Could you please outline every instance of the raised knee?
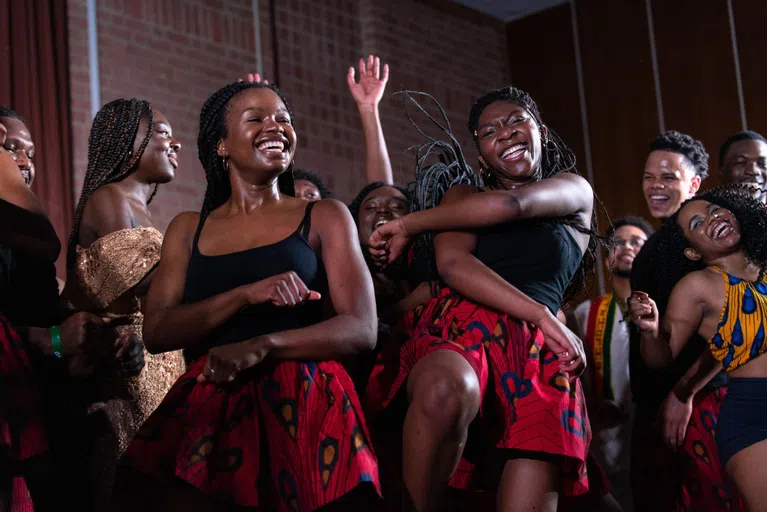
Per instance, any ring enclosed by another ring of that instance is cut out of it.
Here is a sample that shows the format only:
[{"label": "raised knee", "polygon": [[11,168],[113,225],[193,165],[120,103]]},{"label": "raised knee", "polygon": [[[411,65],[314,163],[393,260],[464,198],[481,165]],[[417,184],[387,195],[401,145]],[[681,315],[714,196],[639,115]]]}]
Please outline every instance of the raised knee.
[{"label": "raised knee", "polygon": [[479,408],[481,398],[479,382],[474,372],[452,372],[442,368],[438,368],[428,375],[423,375],[414,390],[413,399],[413,405],[417,407],[420,413],[436,424],[447,425],[458,425],[467,426],[475,416]]}]

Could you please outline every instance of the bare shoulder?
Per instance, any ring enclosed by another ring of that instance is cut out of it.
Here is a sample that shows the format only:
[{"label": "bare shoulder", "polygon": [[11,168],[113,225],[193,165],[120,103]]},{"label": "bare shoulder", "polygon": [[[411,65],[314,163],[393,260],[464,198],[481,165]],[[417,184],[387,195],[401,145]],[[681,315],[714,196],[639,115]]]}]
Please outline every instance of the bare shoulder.
[{"label": "bare shoulder", "polygon": [[188,245],[190,248],[200,220],[200,212],[187,211],[178,215],[172,220],[167,229],[165,236],[165,242],[171,244]]},{"label": "bare shoulder", "polygon": [[554,180],[561,181],[583,189],[583,190],[588,192],[593,193],[592,187],[588,180],[581,176],[577,174],[569,172],[561,172],[548,179]]},{"label": "bare shoulder", "polygon": [[442,199],[441,204],[445,204],[464,198],[481,191],[480,189],[473,185],[465,184],[459,184],[451,187],[446,191]]},{"label": "bare shoulder", "polygon": [[680,280],[674,288],[673,293],[692,301],[701,302],[708,302],[715,297],[717,291],[724,290],[723,280],[720,273],[712,268],[707,268],[692,272]]},{"label": "bare shoulder", "polygon": [[332,223],[341,223],[353,225],[353,221],[348,207],[338,199],[326,198],[316,202],[312,212],[313,220],[324,225]]}]

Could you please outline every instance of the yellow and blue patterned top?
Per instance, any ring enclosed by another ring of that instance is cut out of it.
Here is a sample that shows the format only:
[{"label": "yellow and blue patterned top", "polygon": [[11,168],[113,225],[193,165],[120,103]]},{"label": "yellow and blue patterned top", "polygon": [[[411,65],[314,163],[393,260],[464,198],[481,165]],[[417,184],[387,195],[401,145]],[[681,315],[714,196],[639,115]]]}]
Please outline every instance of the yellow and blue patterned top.
[{"label": "yellow and blue patterned top", "polygon": [[729,274],[717,267],[725,281],[725,301],[716,333],[709,341],[709,347],[714,357],[721,362],[725,371],[732,371],[767,351],[765,341],[765,325],[767,321],[767,281],[763,271],[756,282],[744,280]]}]

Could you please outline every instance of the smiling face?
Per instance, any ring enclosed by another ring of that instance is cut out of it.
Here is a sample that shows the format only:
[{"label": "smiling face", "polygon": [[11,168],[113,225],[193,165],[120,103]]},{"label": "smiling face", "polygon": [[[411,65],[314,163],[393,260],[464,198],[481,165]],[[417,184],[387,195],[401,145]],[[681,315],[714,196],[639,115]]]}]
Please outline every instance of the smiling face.
[{"label": "smiling face", "polygon": [[404,195],[400,191],[395,188],[387,186],[382,186],[370,192],[363,200],[361,204],[358,219],[358,232],[361,245],[366,246],[370,237],[375,229],[382,224],[401,217],[409,212],[408,202]]},{"label": "smiling face", "polygon": [[269,88],[247,88],[234,96],[228,106],[226,116],[226,135],[218,144],[218,155],[230,160],[230,171],[242,173],[257,172],[262,176],[259,180],[265,183],[273,180],[288,168],[294,157],[297,139],[288,110],[278,95]]},{"label": "smiling face", "polygon": [[35,151],[35,147],[28,128],[21,120],[13,117],[1,117],[0,120],[6,128],[7,132],[4,145],[3,146],[13,158],[17,165],[27,186],[30,188],[35,178],[35,169],[33,161]]},{"label": "smiling face", "polygon": [[734,142],[727,151],[724,157],[722,167],[723,178],[726,183],[739,183],[753,187],[754,191],[753,196],[758,199],[764,199],[765,195],[760,189],[764,190],[767,186],[767,144],[760,140],[748,139]]},{"label": "smiling face", "polygon": [[688,258],[696,260],[701,258],[706,261],[731,253],[739,248],[741,235],[738,221],[730,211],[715,204],[702,200],[696,200],[688,203],[680,210],[677,221],[692,248],[686,249],[685,253]]},{"label": "smiling face", "polygon": [[616,230],[613,236],[613,244],[608,255],[607,262],[608,268],[614,273],[620,277],[629,277],[634,259],[641,249],[647,239],[646,233],[641,229],[632,225],[623,225]]},{"label": "smiling face", "polygon": [[655,218],[668,218],[676,212],[684,201],[695,195],[701,183],[700,177],[696,175],[692,167],[682,154],[663,150],[658,150],[650,153],[646,162],[643,177],[643,190],[651,215]]},{"label": "smiling face", "polygon": [[[149,183],[168,183],[174,178],[178,163],[178,155],[181,145],[173,136],[170,122],[158,109],[153,109],[154,125],[153,132],[141,157],[136,171],[138,178]],[[140,123],[133,149],[134,153],[138,151],[148,129],[148,118],[142,118]]]},{"label": "smiling face", "polygon": [[487,106],[479,116],[477,127],[477,136],[481,160],[493,172],[501,179],[513,182],[522,182],[534,180],[538,176],[541,162],[541,131],[537,123],[530,113],[516,102],[508,101],[497,101]]}]

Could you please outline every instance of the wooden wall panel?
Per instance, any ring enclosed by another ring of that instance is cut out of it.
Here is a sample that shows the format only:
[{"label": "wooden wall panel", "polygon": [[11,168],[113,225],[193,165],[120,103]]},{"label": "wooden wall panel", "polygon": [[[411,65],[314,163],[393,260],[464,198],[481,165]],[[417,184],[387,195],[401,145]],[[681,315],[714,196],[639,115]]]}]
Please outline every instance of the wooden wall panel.
[{"label": "wooden wall panel", "polygon": [[[655,26],[659,71],[667,129],[674,129],[687,133],[703,142],[712,158],[710,163],[711,173],[704,187],[712,187],[720,183],[717,156],[719,146],[725,138],[741,129],[737,86],[726,0],[676,0],[653,2],[653,15]],[[762,53],[761,58],[762,66],[765,57]]]},{"label": "wooden wall panel", "polygon": [[648,217],[647,207],[641,189],[641,179],[647,154],[647,144],[658,134],[659,129],[645,4],[643,0],[586,0],[577,2],[577,15],[589,126],[589,133],[594,171],[595,190],[612,218],[632,214]]},{"label": "wooden wall panel", "polygon": [[513,85],[527,91],[534,99],[538,105],[545,123],[558,132],[575,154],[579,171],[585,176],[586,172],[583,134],[580,109],[570,9],[569,5],[564,4],[508,24],[507,30],[511,77]]},{"label": "wooden wall panel", "polygon": [[764,28],[764,20],[767,20],[767,2],[763,0],[732,0],[738,47],[742,84],[744,96],[748,128],[755,130],[767,136],[767,103],[766,99],[767,75],[767,32]]}]

